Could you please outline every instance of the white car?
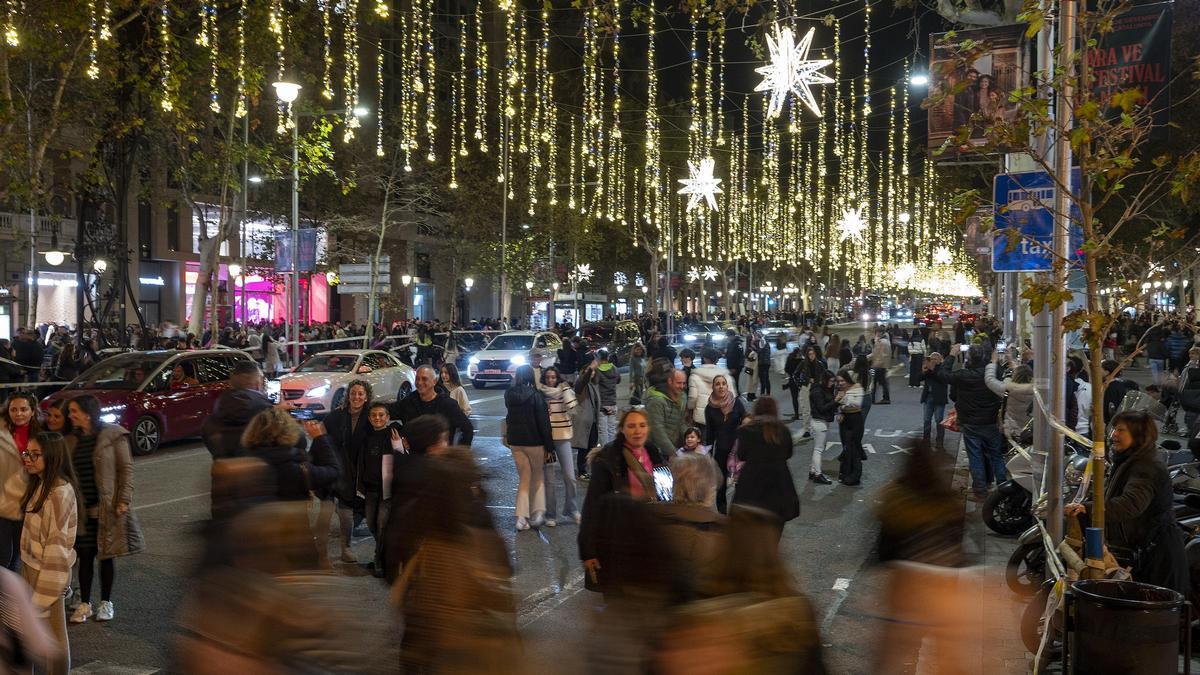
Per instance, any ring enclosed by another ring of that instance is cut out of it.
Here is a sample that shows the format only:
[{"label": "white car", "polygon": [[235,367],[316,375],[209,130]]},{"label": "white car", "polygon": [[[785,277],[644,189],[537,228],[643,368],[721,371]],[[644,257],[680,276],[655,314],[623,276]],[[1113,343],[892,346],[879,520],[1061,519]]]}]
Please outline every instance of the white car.
[{"label": "white car", "polygon": [[771,320],[758,330],[764,338],[773,343],[776,339],[778,335],[783,335],[788,342],[796,340],[796,329],[790,321],[782,320]]},{"label": "white car", "polygon": [[523,365],[531,365],[535,368],[546,368],[556,364],[559,350],[562,346],[561,338],[555,333],[543,331],[513,331],[498,335],[485,347],[472,355],[468,362],[467,375],[475,388],[482,389],[494,382],[508,385],[512,383],[516,368]]},{"label": "white car", "polygon": [[392,402],[411,393],[415,386],[415,371],[392,354],[378,350],[335,350],[318,353],[308,358],[291,372],[281,376],[278,381],[278,405],[288,409],[304,409],[315,415],[325,415],[340,406],[345,399],[348,385],[355,380],[366,380],[371,386],[374,401]]}]

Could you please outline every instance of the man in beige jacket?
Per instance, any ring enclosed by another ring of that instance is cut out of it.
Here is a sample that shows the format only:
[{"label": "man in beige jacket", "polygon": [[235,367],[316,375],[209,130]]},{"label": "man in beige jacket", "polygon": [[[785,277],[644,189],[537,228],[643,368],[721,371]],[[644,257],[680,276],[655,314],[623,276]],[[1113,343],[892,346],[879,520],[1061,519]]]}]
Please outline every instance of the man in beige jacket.
[{"label": "man in beige jacket", "polygon": [[882,330],[877,330],[873,348],[869,357],[869,364],[873,371],[873,384],[871,390],[872,403],[875,403],[875,392],[882,384],[883,398],[880,404],[890,404],[890,390],[887,375],[891,366],[892,354],[892,347],[886,332]]}]

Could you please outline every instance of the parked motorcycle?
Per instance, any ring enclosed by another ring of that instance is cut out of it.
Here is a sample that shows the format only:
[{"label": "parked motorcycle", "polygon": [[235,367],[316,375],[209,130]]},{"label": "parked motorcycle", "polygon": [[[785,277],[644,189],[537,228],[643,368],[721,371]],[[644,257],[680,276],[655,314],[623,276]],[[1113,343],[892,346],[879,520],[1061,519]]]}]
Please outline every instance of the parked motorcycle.
[{"label": "parked motorcycle", "polygon": [[[988,527],[999,534],[1011,536],[1027,531],[1034,523],[1033,497],[1043,470],[1044,455],[1031,450],[1014,451],[1007,463],[1009,478],[989,494],[982,507],[982,518]],[[1090,458],[1087,451],[1071,447],[1067,452],[1065,471],[1064,490],[1073,491],[1079,485]]]}]

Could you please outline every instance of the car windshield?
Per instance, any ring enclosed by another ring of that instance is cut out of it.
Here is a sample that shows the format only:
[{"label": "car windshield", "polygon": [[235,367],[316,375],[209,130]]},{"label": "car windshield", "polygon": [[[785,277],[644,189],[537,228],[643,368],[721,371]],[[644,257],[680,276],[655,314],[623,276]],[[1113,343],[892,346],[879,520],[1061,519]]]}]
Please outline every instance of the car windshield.
[{"label": "car windshield", "polygon": [[168,358],[170,354],[150,355],[142,353],[132,353],[120,355],[107,359],[87,370],[69,385],[67,389],[117,389],[134,390]]},{"label": "car windshield", "polygon": [[357,355],[317,354],[303,362],[295,372],[300,373],[347,373],[351,372],[358,358]]},{"label": "car windshield", "polygon": [[719,324],[715,322],[709,322],[707,323],[701,324],[702,328],[712,333],[720,333],[724,331]]},{"label": "car windshield", "polygon": [[491,350],[528,350],[532,348],[534,336],[530,335],[499,335],[491,342],[486,349]]}]

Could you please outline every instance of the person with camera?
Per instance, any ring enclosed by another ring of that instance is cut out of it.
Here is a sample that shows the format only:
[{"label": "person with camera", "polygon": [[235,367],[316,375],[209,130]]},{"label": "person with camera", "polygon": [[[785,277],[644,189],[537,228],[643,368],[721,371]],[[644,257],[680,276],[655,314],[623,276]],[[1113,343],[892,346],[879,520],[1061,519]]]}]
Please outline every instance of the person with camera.
[{"label": "person with camera", "polygon": [[[953,371],[945,367],[933,369],[928,376],[934,380],[953,387],[956,393],[955,402],[958,422],[967,451],[972,482],[969,500],[982,502],[986,497],[990,478],[1000,485],[1007,477],[1005,458],[1007,443],[997,421],[1003,399],[988,387],[986,379],[986,368],[990,360],[990,351],[983,345],[970,345],[964,367]],[[959,344],[951,347],[951,360],[961,352]]]}]

